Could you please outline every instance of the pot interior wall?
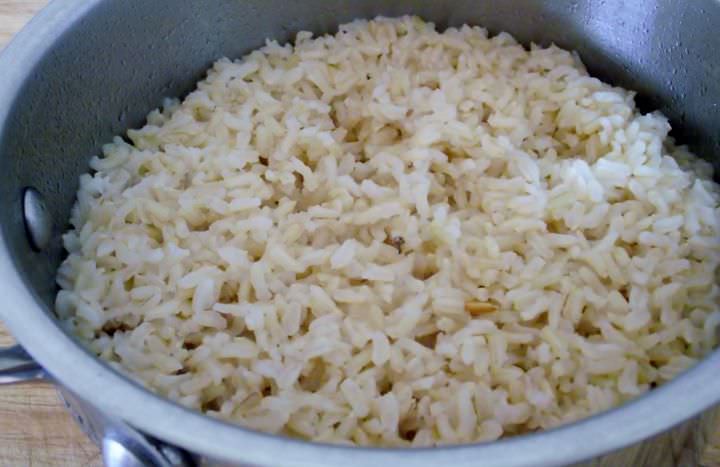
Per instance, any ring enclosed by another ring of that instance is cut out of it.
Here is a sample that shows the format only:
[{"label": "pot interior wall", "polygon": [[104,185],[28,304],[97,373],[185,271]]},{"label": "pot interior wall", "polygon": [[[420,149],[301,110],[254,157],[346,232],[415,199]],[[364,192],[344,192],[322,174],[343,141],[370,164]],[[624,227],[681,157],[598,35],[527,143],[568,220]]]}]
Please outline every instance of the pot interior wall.
[{"label": "pot interior wall", "polygon": [[[340,1],[318,0],[217,0],[201,2],[190,0],[157,1],[129,0],[121,2],[99,1],[87,15],[68,28],[58,41],[50,46],[36,67],[28,71],[26,84],[14,102],[0,103],[10,107],[9,118],[0,129],[0,223],[3,237],[26,283],[50,309],[56,289],[53,277],[62,255],[60,235],[66,229],[79,175],[87,170],[87,162],[112,136],[142,125],[146,114],[161,103],[163,96],[184,96],[214,60],[223,56],[236,58],[263,44],[266,37],[287,42],[302,28],[316,33],[333,32],[339,24],[357,18],[416,14],[443,27],[467,23],[485,26],[492,32],[508,31],[523,43],[557,44],[577,51],[592,73],[608,82],[638,91],[642,109],[662,109],[671,119],[676,137],[719,167],[720,141],[720,114],[717,107],[720,97],[720,36],[715,31],[720,22],[720,1],[676,2],[672,0],[572,0],[552,1],[530,0],[437,0],[432,2],[371,0]],[[26,237],[21,210],[22,189],[33,185],[45,196],[54,221],[53,242],[45,252],[33,252]]]}]

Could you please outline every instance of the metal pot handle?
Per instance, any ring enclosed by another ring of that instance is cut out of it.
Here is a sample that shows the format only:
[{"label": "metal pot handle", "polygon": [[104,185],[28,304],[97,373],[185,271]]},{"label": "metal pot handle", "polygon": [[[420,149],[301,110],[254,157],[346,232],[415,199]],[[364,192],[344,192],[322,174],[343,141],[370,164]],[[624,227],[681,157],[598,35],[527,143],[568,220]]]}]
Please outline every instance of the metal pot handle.
[{"label": "metal pot handle", "polygon": [[40,365],[19,345],[7,347],[0,347],[0,385],[32,381],[44,380],[48,380],[48,375]]},{"label": "metal pot handle", "polygon": [[[149,438],[120,421],[107,419],[102,421],[103,425],[111,428],[104,428],[101,444],[105,465],[109,467],[188,467],[195,465],[190,456],[182,450]],[[50,380],[49,375],[21,346],[15,345],[8,347],[0,347],[0,385],[37,381]],[[98,416],[103,417],[99,411]],[[63,398],[68,399],[66,394]]]},{"label": "metal pot handle", "polygon": [[173,446],[151,439],[122,423],[116,422],[113,426],[103,437],[101,444],[103,462],[106,467],[193,467],[197,464],[188,453]]}]

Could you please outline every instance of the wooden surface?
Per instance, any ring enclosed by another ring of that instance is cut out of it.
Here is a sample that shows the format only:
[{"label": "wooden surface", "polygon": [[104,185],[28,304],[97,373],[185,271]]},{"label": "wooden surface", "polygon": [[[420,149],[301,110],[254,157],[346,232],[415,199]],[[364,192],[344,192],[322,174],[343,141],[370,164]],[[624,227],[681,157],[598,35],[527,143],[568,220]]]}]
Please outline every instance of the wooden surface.
[{"label": "wooden surface", "polygon": [[[89,441],[62,406],[52,385],[41,383],[0,387],[0,467],[47,466],[72,467],[101,466],[102,462],[98,448]],[[47,0],[0,0],[0,50],[21,27],[41,8],[46,4]],[[710,444],[703,454],[702,462],[705,467],[720,467],[720,422],[711,437]],[[10,345],[13,341],[0,322],[0,346]]]}]

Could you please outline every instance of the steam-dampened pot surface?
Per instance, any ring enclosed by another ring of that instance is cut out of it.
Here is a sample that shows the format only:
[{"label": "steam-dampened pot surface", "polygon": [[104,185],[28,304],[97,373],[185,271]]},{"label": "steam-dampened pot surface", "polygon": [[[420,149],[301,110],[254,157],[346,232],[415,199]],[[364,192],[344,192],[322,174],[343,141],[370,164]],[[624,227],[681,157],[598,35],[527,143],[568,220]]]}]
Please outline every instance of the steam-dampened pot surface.
[{"label": "steam-dampened pot surface", "polygon": [[699,22],[698,24],[700,24]]}]

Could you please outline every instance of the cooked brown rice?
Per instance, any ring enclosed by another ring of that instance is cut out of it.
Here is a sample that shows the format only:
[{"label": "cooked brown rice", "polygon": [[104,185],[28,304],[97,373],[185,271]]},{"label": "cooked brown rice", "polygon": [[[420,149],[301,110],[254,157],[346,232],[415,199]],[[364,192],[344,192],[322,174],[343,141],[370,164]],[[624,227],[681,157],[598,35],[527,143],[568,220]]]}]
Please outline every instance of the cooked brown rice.
[{"label": "cooked brown rice", "polygon": [[720,192],[709,165],[668,139],[669,123],[660,113],[640,114],[631,93],[590,78],[576,55],[553,46],[524,48],[505,32],[491,38],[483,28],[465,26],[440,33],[416,17],[350,22],[331,37],[299,32],[294,45],[273,42],[237,61],[219,60],[189,96],[150,113],[146,127],[128,132],[129,144],[118,137],[90,162],[93,173],[82,176],[70,231],[63,237],[69,255],[59,271],[56,310],[63,323],[101,357],[166,398],[254,429],[322,441],[368,445],[420,446],[488,440],[566,423],[622,403],[692,366],[717,343],[714,331],[720,321],[717,275],[720,258]]}]

